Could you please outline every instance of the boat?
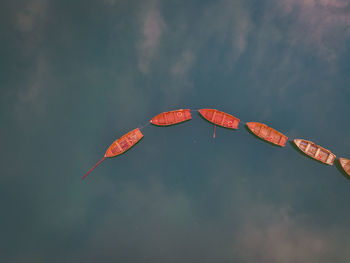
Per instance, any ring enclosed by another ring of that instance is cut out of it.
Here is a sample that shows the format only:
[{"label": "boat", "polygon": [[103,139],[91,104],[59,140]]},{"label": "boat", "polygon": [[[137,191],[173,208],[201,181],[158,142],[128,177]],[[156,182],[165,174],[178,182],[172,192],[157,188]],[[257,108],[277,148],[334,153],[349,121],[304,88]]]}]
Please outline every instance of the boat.
[{"label": "boat", "polygon": [[109,158],[114,157],[123,153],[130,149],[133,146],[140,140],[143,138],[143,135],[138,127],[135,129],[127,133],[120,138],[113,142],[109,147],[105,153],[104,157],[91,168],[82,178],[83,179],[87,177],[91,171],[95,169],[101,163],[107,158]]},{"label": "boat", "polygon": [[200,109],[199,112],[205,119],[214,124],[220,126],[227,128],[233,129],[237,129],[240,121],[241,120],[227,113],[214,109]]},{"label": "boat", "polygon": [[151,123],[158,126],[168,126],[176,124],[190,120],[192,118],[191,114],[190,109],[181,109],[177,110],[160,113],[150,120]]},{"label": "boat", "polygon": [[133,146],[141,139],[143,138],[143,135],[138,127],[135,129],[127,133],[120,138],[115,141],[110,145],[105,154],[104,157],[114,157],[123,153],[130,149]]},{"label": "boat", "polygon": [[288,137],[274,129],[270,127],[265,124],[257,122],[246,122],[247,126],[254,134],[260,138],[273,144],[276,145],[283,147],[285,146],[287,141],[288,141]]},{"label": "boat", "polygon": [[312,158],[317,160],[325,164],[332,165],[333,165],[334,161],[336,157],[332,152],[314,143],[314,142],[302,139],[294,139],[293,141],[298,148],[303,152]]},{"label": "boat", "polygon": [[350,176],[350,160],[345,158],[339,158],[338,160],[340,164],[346,173]]}]

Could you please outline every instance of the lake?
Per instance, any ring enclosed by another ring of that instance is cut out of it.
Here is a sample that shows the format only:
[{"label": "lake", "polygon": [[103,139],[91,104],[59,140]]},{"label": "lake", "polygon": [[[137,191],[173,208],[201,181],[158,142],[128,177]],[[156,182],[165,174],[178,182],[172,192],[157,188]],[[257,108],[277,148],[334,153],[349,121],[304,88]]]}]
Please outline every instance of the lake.
[{"label": "lake", "polygon": [[[2,215],[2,262],[309,262],[345,262],[349,259],[350,179],[336,161],[332,167],[311,159],[296,149],[292,142],[296,138],[310,140],[331,151],[338,157],[350,158],[350,73],[350,6],[347,0],[274,0],[172,1],[148,0],[62,1],[30,0],[4,4],[2,11],[1,101],[2,139],[1,177]],[[115,158],[108,158],[85,179],[80,179],[103,155],[112,142],[138,126],[145,137],[127,152]],[[286,147],[272,146],[248,132],[245,123],[252,121],[264,123],[289,137]],[[226,112],[240,119],[238,130],[217,127],[213,139],[213,125],[203,119],[197,111],[203,108],[211,108]],[[177,109],[192,109],[192,120],[173,126],[161,127],[147,124],[156,114]]]}]

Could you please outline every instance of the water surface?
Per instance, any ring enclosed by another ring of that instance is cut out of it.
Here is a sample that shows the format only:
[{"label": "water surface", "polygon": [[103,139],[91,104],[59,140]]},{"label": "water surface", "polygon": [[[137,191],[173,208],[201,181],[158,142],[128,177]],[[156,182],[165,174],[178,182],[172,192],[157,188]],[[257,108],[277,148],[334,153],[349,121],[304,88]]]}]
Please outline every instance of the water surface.
[{"label": "water surface", "polygon": [[[228,1],[152,1],[59,1],[31,0],[5,4],[1,11],[2,20],[1,63],[1,122],[2,154],[1,163],[2,227],[1,244],[5,252],[1,254],[2,262],[290,262],[346,262],[349,256],[350,181],[340,167],[324,165],[305,156],[288,143],[283,149],[257,139],[244,128],[245,121],[261,121],[290,137],[311,140],[341,157],[350,158],[349,85],[350,56],[349,5],[346,0]],[[142,130],[145,137],[132,149],[120,157],[106,160],[82,182],[80,177],[103,156],[106,149],[113,141],[129,131],[146,123],[158,113],[181,108],[216,108],[242,119],[237,131],[216,127],[216,138],[212,139],[213,127],[195,112],[191,121],[171,127],[161,128],[149,125]]]}]

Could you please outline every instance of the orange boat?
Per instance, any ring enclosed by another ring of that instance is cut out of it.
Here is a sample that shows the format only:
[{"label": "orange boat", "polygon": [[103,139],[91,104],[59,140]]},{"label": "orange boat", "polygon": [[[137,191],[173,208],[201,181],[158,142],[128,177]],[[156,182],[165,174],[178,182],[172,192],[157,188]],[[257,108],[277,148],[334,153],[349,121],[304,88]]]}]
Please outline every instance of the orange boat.
[{"label": "orange boat", "polygon": [[120,138],[113,142],[107,150],[104,157],[110,157],[108,158],[114,157],[123,153],[130,149],[133,146],[142,138],[143,138],[143,134],[141,132],[139,128],[137,128],[133,130],[124,135]]},{"label": "orange boat", "polygon": [[181,110],[177,110],[166,112],[161,113],[156,116],[150,120],[151,123],[158,126],[167,126],[177,124],[191,119],[192,118],[191,114],[190,109],[179,109]]},{"label": "orange boat", "polygon": [[200,109],[199,112],[205,119],[214,124],[220,126],[227,128],[233,129],[237,129],[240,121],[241,120],[231,115],[221,111],[214,109]]},{"label": "orange boat", "polygon": [[123,153],[130,149],[133,146],[141,139],[143,138],[143,134],[141,132],[139,128],[137,128],[133,130],[124,135],[123,136],[112,143],[107,150],[103,158],[93,167],[81,178],[83,179],[94,169],[106,158],[109,158],[114,157]]},{"label": "orange boat", "polygon": [[303,152],[309,156],[321,162],[332,166],[336,157],[332,152],[310,141],[302,139],[294,139],[293,141],[298,148]]},{"label": "orange boat", "polygon": [[262,123],[256,122],[250,122],[246,123],[248,128],[257,136],[269,142],[279,146],[284,147],[288,139],[288,137],[274,129]]},{"label": "orange boat", "polygon": [[350,160],[345,158],[339,158],[338,160],[340,164],[346,173],[350,176]]}]

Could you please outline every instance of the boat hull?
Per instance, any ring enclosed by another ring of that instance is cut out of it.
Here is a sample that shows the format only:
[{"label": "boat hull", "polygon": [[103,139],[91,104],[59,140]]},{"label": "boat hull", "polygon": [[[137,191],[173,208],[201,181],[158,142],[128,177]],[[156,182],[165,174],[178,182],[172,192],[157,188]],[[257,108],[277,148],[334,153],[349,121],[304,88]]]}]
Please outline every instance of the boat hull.
[{"label": "boat hull", "polygon": [[168,126],[176,124],[190,120],[192,118],[191,114],[190,109],[179,109],[181,110],[177,110],[166,112],[160,113],[150,120],[151,123],[158,126]]},{"label": "boat hull", "polygon": [[241,120],[227,113],[214,109],[200,109],[199,112],[205,119],[214,124],[220,126],[231,129],[237,129],[240,121]]},{"label": "boat hull", "polygon": [[345,158],[339,158],[338,160],[340,164],[346,173],[350,176],[350,160]]},{"label": "boat hull", "polygon": [[285,146],[287,141],[288,141],[288,137],[274,129],[270,127],[265,124],[257,122],[247,122],[247,127],[257,136],[262,139],[275,145],[283,147]]},{"label": "boat hull", "polygon": [[135,145],[137,142],[143,138],[143,135],[138,127],[135,129],[127,133],[120,138],[115,141],[110,145],[105,154],[105,157],[114,157],[121,154],[125,152]]},{"label": "boat hull", "polygon": [[302,139],[294,139],[293,141],[298,148],[304,153],[312,158],[321,162],[325,164],[332,165],[333,165],[334,161],[337,157],[330,151],[310,141]]}]

